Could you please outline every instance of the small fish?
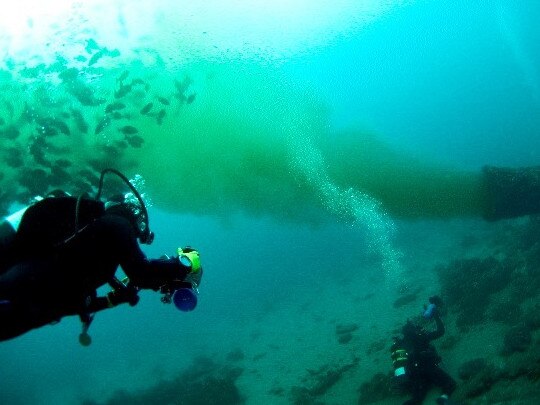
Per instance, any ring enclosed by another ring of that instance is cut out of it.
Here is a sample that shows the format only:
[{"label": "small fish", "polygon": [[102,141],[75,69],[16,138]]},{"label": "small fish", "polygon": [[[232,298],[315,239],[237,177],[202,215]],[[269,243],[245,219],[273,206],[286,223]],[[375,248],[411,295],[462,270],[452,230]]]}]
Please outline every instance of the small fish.
[{"label": "small fish", "polygon": [[35,138],[31,144],[28,150],[37,164],[47,167],[51,166],[50,162],[46,159],[45,155],[45,151],[48,145],[42,138]]},{"label": "small fish", "polygon": [[57,166],[52,166],[51,169],[51,173],[49,177],[48,175],[49,182],[50,180],[51,185],[58,186],[68,183],[71,179],[71,177],[68,172],[61,167]]},{"label": "small fish", "polygon": [[121,83],[128,77],[129,73],[128,69],[127,71],[126,69],[119,77],[117,80],[117,82]]},{"label": "small fish", "polygon": [[55,162],[56,166],[63,168],[66,168],[71,166],[72,164],[69,160],[65,159],[57,159]]},{"label": "small fish", "polygon": [[99,122],[96,127],[95,132],[96,135],[102,132],[106,127],[110,125],[111,120],[109,116],[104,116]]},{"label": "small fish", "polygon": [[40,76],[43,72],[46,65],[42,63],[34,67],[26,67],[20,70],[19,73],[22,76],[26,78],[36,78]]},{"label": "small fish", "polygon": [[82,133],[87,133],[88,131],[88,125],[85,120],[82,114],[79,110],[72,109],[71,112],[77,126],[78,130]]},{"label": "small fish", "polygon": [[23,186],[29,191],[31,195],[42,194],[46,192],[49,187],[47,176],[47,172],[40,168],[38,169],[24,169],[18,178],[19,183]]},{"label": "small fish", "polygon": [[106,48],[105,47],[106,54],[109,58],[110,57],[114,58],[120,56],[120,51],[117,49],[109,50]]},{"label": "small fish", "polygon": [[175,93],[174,96],[176,98],[182,103],[185,102],[186,98],[183,94],[179,93]]},{"label": "small fish", "polygon": [[65,70],[58,75],[61,80],[68,83],[73,81],[76,80],[79,74],[79,70],[73,67],[74,68],[69,68]]},{"label": "small fish", "polygon": [[144,139],[141,137],[137,135],[132,136],[126,137],[127,142],[133,147],[136,148],[140,148],[144,142]]},{"label": "small fish", "polygon": [[105,113],[109,113],[114,111],[123,109],[127,106],[124,104],[119,102],[115,102],[111,104],[108,104],[105,109]]},{"label": "small fish", "polygon": [[109,158],[113,157],[114,158],[121,156],[121,150],[114,144],[105,144],[100,146],[100,148]]},{"label": "small fish", "polygon": [[49,137],[55,136],[59,133],[58,132],[56,129],[56,128],[49,126],[43,126],[38,129],[38,130],[40,134]]},{"label": "small fish", "polygon": [[94,184],[98,182],[99,180],[95,173],[97,171],[99,172],[103,166],[100,164],[95,162],[94,161],[95,165],[92,165],[92,162],[89,164],[93,166],[95,170],[94,171],[87,169],[83,169],[78,172],[79,176],[79,177],[83,178],[89,182],[90,183]]},{"label": "small fish", "polygon": [[37,115],[34,107],[30,107],[26,101],[25,101],[24,105],[25,105],[21,114],[20,119],[28,123],[34,123],[37,116]]},{"label": "small fish", "polygon": [[87,44],[85,48],[86,52],[90,54],[95,50],[99,50],[100,48],[96,41],[93,39],[89,39],[88,41],[87,39]]},{"label": "small fish", "polygon": [[112,114],[112,118],[116,120],[120,120],[121,119],[125,117],[120,113],[121,112],[116,111]]},{"label": "small fish", "polygon": [[186,100],[186,104],[190,104],[195,100],[196,94],[197,93],[192,93],[194,94],[189,95]]},{"label": "small fish", "polygon": [[145,115],[149,113],[153,106],[153,103],[151,102],[147,104],[140,110],[140,114]]},{"label": "small fish", "polygon": [[70,135],[71,133],[69,128],[67,124],[60,120],[54,120],[53,123],[54,126],[58,129],[65,135]]},{"label": "small fish", "polygon": [[5,158],[5,161],[7,165],[13,168],[18,168],[23,166],[24,164],[24,155],[21,149],[20,149],[14,147],[10,148],[6,149],[7,154]]},{"label": "small fish", "polygon": [[158,125],[161,125],[163,121],[163,119],[166,115],[166,111],[167,110],[164,109],[160,110],[156,118]]},{"label": "small fish", "polygon": [[115,98],[121,98],[127,95],[132,90],[132,86],[131,84],[127,85],[122,84],[118,90],[114,93]]},{"label": "small fish", "polygon": [[68,60],[62,56],[57,54],[55,62],[48,66],[47,71],[47,73],[58,73],[66,69],[66,68],[68,64]]},{"label": "small fish", "polygon": [[[85,193],[91,193],[93,189],[93,183],[87,183],[86,181],[75,178],[71,181],[71,184],[73,184],[73,189],[77,191],[76,195],[81,195]],[[99,167],[103,167],[105,166],[101,166]]]},{"label": "small fish", "polygon": [[16,127],[12,125],[1,131],[0,132],[0,137],[12,140],[16,139],[20,134],[20,132]]},{"label": "small fish", "polygon": [[135,134],[139,132],[138,129],[132,126],[125,126],[118,129],[119,131],[126,135],[131,135]]},{"label": "small fish", "polygon": [[187,77],[185,77],[181,82],[177,80],[175,80],[175,86],[179,94],[184,94],[185,92],[188,88],[193,82],[191,78]]},{"label": "small fish", "polygon": [[[13,118],[15,110],[14,106],[11,102],[5,101],[4,100],[4,104],[6,109],[9,114],[9,117],[12,118]],[[26,102],[25,105],[27,105]]]},{"label": "small fish", "polygon": [[56,118],[52,118],[36,117],[35,122],[40,126],[39,130],[46,136],[52,136],[58,133],[56,130],[58,130],[66,135],[70,135],[70,130],[68,126],[62,121]]},{"label": "small fish", "polygon": [[164,105],[170,105],[169,99],[168,101],[166,98],[158,96],[157,98],[160,103]]},{"label": "small fish", "polygon": [[87,86],[80,81],[75,81],[68,86],[68,92],[75,96],[80,103],[85,106],[96,106],[105,103],[106,100],[102,98],[97,98],[95,97],[93,89]]},{"label": "small fish", "polygon": [[142,79],[138,78],[134,79],[133,79],[131,84],[134,85],[144,85],[145,83]]},{"label": "small fish", "polygon": [[88,63],[88,66],[91,66],[98,62],[105,54],[106,49],[101,49],[93,55],[90,59]]},{"label": "small fish", "polygon": [[127,144],[129,143],[124,140],[117,140],[116,142],[115,140],[115,145],[120,149],[126,149],[129,145]]}]

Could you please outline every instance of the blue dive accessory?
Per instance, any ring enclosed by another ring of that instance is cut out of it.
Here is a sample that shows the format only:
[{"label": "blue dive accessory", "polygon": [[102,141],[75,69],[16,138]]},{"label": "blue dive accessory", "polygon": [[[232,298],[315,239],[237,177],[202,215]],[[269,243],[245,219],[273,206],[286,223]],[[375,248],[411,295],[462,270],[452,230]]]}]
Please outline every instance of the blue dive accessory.
[{"label": "blue dive accessory", "polygon": [[188,312],[194,310],[197,304],[197,290],[193,288],[193,284],[189,282],[177,280],[175,280],[161,287],[160,291],[163,295],[161,299],[162,302],[167,304],[174,303],[176,308],[183,312]]},{"label": "blue dive accessory", "polygon": [[426,307],[426,308],[424,312],[423,313],[423,317],[426,319],[430,319],[434,316],[436,309],[437,308],[435,304],[431,303]]},{"label": "blue dive accessory", "polygon": [[197,296],[193,289],[189,288],[180,288],[173,293],[172,300],[176,308],[184,312],[189,312],[195,309],[197,302]]}]

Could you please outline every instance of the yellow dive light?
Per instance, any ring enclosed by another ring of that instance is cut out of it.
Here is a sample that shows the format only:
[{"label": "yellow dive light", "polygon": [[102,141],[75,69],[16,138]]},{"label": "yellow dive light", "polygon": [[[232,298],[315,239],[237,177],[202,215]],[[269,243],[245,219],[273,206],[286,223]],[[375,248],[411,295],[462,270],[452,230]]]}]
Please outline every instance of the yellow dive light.
[{"label": "yellow dive light", "polygon": [[187,267],[191,267],[191,273],[197,273],[201,270],[200,257],[198,251],[190,248],[178,248],[178,257],[181,264]]}]

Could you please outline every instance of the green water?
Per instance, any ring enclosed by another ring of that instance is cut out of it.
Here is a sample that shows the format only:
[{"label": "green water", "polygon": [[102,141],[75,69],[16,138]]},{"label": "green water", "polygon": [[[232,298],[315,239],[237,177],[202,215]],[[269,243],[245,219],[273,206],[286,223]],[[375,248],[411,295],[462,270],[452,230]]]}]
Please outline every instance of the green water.
[{"label": "green water", "polygon": [[[446,168],[392,149],[370,132],[358,127],[337,133],[331,126],[329,103],[316,86],[291,79],[278,64],[265,61],[256,53],[233,57],[204,54],[206,44],[189,43],[184,52],[181,45],[185,38],[167,30],[167,24],[179,23],[174,19],[152,21],[156,28],[146,37],[124,32],[120,40],[108,31],[101,32],[78,11],[66,27],[57,28],[56,34],[64,43],[35,44],[6,55],[1,73],[0,119],[0,143],[2,159],[0,205],[5,212],[12,202],[25,203],[32,196],[58,187],[76,193],[94,191],[99,170],[112,166],[131,176],[139,174],[145,179],[151,199],[158,207],[175,212],[226,217],[239,211],[256,216],[270,216],[279,220],[317,223],[336,218],[366,231],[376,251],[380,251],[390,267],[395,266],[397,254],[392,253],[391,240],[393,224],[389,214],[400,217],[428,217],[467,216],[480,214],[480,181],[478,175]],[[138,13],[131,23],[126,14],[116,22],[123,29],[142,18]],[[78,17],[80,26],[73,30]]]}]

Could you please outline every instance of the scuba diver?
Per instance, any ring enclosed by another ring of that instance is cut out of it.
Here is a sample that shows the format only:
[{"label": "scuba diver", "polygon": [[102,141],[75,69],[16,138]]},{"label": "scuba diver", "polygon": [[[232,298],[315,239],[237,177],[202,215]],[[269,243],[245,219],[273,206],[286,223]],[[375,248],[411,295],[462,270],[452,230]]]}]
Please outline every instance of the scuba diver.
[{"label": "scuba diver", "polygon": [[[175,256],[148,260],[138,244],[152,244],[153,234],[150,230],[147,210],[141,196],[125,176],[113,169],[106,169],[101,174],[98,192],[95,199],[84,195],[77,198],[58,190],[42,198],[37,198],[35,203],[4,219],[0,225],[0,341],[8,340],[45,325],[57,323],[65,316],[79,315],[83,328],[79,338],[82,345],[90,345],[91,339],[87,332],[96,312],[126,303],[132,306],[138,303],[138,292],[142,289],[149,289],[163,293],[162,301],[166,303],[174,302],[179,309],[187,311],[195,308],[197,290],[203,273],[198,252],[190,247],[179,249]],[[116,174],[130,187],[131,193],[114,197],[103,203],[101,197],[104,176],[108,173]],[[111,285],[111,291],[103,296],[98,296],[97,289],[107,284]],[[127,278],[121,281],[114,275],[120,265]]]},{"label": "scuba diver", "polygon": [[437,404],[441,405],[450,404],[449,397],[456,388],[456,381],[439,367],[441,359],[431,341],[439,338],[444,335],[445,329],[439,313],[442,306],[442,301],[440,297],[434,296],[429,299],[430,304],[424,309],[423,318],[427,320],[435,319],[436,331],[427,331],[417,322],[409,320],[402,328],[402,337],[396,337],[391,348],[395,381],[400,389],[411,394],[412,398],[404,402],[403,405],[417,405],[422,403],[428,392],[434,386],[441,387],[442,393],[437,399]]}]

